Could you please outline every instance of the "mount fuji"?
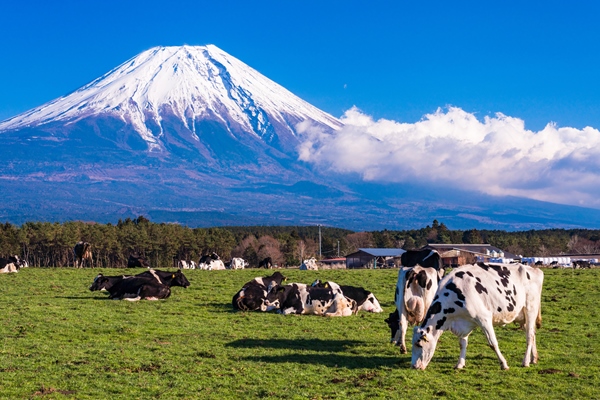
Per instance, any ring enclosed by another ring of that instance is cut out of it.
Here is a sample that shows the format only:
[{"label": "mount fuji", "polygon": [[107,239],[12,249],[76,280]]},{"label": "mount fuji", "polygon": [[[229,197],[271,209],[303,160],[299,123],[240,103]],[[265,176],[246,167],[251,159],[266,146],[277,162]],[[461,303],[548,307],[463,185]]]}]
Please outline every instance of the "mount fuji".
[{"label": "mount fuji", "polygon": [[30,220],[90,220],[112,223],[119,218],[145,215],[156,221],[184,223],[195,226],[264,224],[325,224],[361,230],[370,229],[420,227],[436,218],[455,228],[478,226],[509,229],[556,226],[591,226],[600,222],[600,212],[588,209],[583,219],[581,209],[515,198],[497,198],[458,192],[440,197],[438,189],[411,185],[391,185],[366,184],[351,177],[326,173],[298,160],[298,151],[306,126],[332,135],[343,126],[341,121],[311,105],[216,46],[154,47],[134,57],[78,90],[0,123],[0,185],[3,190],[0,219],[20,223]]}]

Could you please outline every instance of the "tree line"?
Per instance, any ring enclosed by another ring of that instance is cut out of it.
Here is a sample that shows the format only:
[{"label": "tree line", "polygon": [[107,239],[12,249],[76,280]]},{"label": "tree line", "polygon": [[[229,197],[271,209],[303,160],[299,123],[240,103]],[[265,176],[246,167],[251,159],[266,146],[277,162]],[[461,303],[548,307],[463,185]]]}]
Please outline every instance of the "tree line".
[{"label": "tree line", "polygon": [[242,257],[254,267],[265,257],[271,257],[274,263],[284,266],[298,265],[308,257],[327,258],[346,255],[366,247],[417,249],[429,243],[487,243],[517,255],[530,256],[544,256],[564,254],[585,254],[600,253],[600,230],[568,229],[553,229],[510,232],[498,230],[451,230],[436,220],[424,228],[412,230],[392,230],[357,232],[338,228],[310,226],[272,226],[193,228],[176,224],[154,223],[142,216],[134,219],[119,220],[116,224],[89,223],[78,221],[60,223],[40,222],[28,222],[20,226],[8,223],[0,224],[0,255],[4,257],[16,254],[26,259],[31,266],[44,267],[74,266],[73,246],[79,241],[92,243],[94,266],[103,267],[125,267],[129,254],[136,253],[147,257],[153,267],[170,267],[174,259],[197,260],[203,255],[216,252],[225,262],[234,257]]}]

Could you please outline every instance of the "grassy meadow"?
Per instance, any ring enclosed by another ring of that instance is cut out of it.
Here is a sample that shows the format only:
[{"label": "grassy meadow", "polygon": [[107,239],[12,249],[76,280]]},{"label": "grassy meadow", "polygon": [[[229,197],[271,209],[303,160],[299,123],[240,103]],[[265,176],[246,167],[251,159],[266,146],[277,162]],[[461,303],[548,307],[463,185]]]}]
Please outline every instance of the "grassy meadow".
[{"label": "grassy meadow", "polygon": [[305,399],[388,399],[392,398],[505,399],[589,399],[600,398],[600,341],[598,324],[600,317],[600,270],[546,270],[542,301],[543,325],[537,336],[541,363],[529,368],[520,368],[525,349],[525,334],[514,325],[496,329],[500,347],[511,368],[501,372],[494,351],[488,347],[480,329],[471,334],[465,370],[453,370],[459,354],[458,341],[450,332],[444,333],[432,362],[425,371],[410,370],[410,355],[400,355],[398,349],[389,343],[389,330],[383,319],[394,309],[393,299],[397,270],[282,271],[291,281],[310,283],[317,278],[336,281],[341,284],[360,285],[374,292],[385,310],[384,314],[365,314],[343,318],[327,318],[315,316],[284,316],[268,313],[233,312],[231,297],[248,279],[269,273],[263,270],[221,271],[185,271],[192,286],[186,289],[175,287],[169,300],[129,302],[108,300],[103,292],[90,292],[88,288],[96,274],[138,273],[142,270],[58,269],[28,268],[14,274],[0,274],[0,398],[5,399],[121,399],[238,399],[242,398]]}]

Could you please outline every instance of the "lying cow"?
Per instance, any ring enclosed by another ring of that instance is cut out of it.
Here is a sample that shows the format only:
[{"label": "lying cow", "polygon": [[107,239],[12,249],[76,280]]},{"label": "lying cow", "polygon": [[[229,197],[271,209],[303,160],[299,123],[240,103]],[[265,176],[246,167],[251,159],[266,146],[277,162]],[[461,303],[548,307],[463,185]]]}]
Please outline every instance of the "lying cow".
[{"label": "lying cow", "polygon": [[523,368],[537,363],[538,357],[535,334],[536,328],[541,326],[541,294],[544,276],[540,269],[520,264],[489,264],[479,263],[475,265],[464,265],[454,270],[441,281],[439,289],[431,305],[421,326],[413,328],[412,368],[424,370],[432,358],[439,338],[444,331],[449,330],[460,338],[460,355],[455,368],[460,369],[465,366],[466,353],[469,334],[478,326],[482,329],[490,345],[495,351],[502,369],[509,369],[508,365],[499,348],[493,326],[517,322],[521,323],[525,326],[527,347],[522,364]]},{"label": "lying cow", "polygon": [[404,267],[399,270],[395,294],[396,311],[390,314],[386,321],[391,330],[391,342],[400,346],[400,353],[405,354],[407,350],[405,341],[408,324],[414,325],[422,322],[426,312],[432,301],[438,287],[438,283],[444,271],[437,271],[432,268],[424,268],[419,266],[408,268]]},{"label": "lying cow", "polygon": [[175,260],[175,267],[179,269],[196,269],[197,265],[194,261],[180,260]]},{"label": "lying cow", "polygon": [[248,262],[246,261],[242,258],[234,257],[230,262],[228,267],[226,266],[227,269],[234,269],[232,270],[244,269],[248,266]]},{"label": "lying cow", "polygon": [[316,258],[312,257],[314,258],[307,259],[303,261],[299,268],[301,270],[318,270],[317,262]]},{"label": "lying cow", "polygon": [[271,269],[273,265],[272,259],[271,257],[267,257],[265,258],[259,262],[258,267],[259,268]]},{"label": "lying cow", "polygon": [[267,307],[265,303],[268,293],[272,287],[278,286],[288,278],[284,277],[280,272],[275,272],[270,276],[264,277],[257,277],[247,283],[233,296],[232,305],[234,309],[245,311],[254,311],[258,310],[263,311],[267,311]]},{"label": "lying cow", "polygon": [[0,273],[13,273],[18,272],[21,267],[22,262],[18,256],[14,255],[7,258],[0,258]]},{"label": "lying cow", "polygon": [[214,259],[207,262],[201,262],[199,263],[197,268],[203,270],[210,270],[208,271],[217,270],[226,270],[225,265],[222,260],[218,259],[214,260]]},{"label": "lying cow", "polygon": [[347,298],[340,292],[331,287],[315,287],[298,283],[294,283],[283,286],[277,286],[271,289],[265,302],[268,310],[276,309],[280,313],[285,315],[292,314],[312,314],[328,316],[349,316],[357,311],[356,301]]},{"label": "lying cow", "polygon": [[150,300],[155,300],[167,298],[171,295],[170,287],[164,283],[154,271],[149,270],[150,276],[128,276],[106,277],[99,274],[95,279],[89,290],[104,290],[108,292],[110,299],[121,299],[131,301],[135,301],[143,299]]},{"label": "lying cow", "polygon": [[332,287],[335,293],[336,289],[337,289],[347,298],[355,301],[357,305],[357,312],[362,310],[368,312],[379,313],[383,311],[378,301],[373,293],[361,287],[357,287],[345,285],[338,285],[337,283],[329,281],[325,282],[321,282],[320,280],[316,280],[311,286],[320,287]]},{"label": "lying cow", "polygon": [[425,249],[423,250],[408,250],[401,255],[401,263],[403,267],[414,267],[418,265],[425,267],[433,268],[437,270],[443,270],[442,260],[439,254],[434,250]]},{"label": "lying cow", "polygon": [[137,268],[135,267],[144,268],[150,268],[150,265],[146,257],[136,254],[138,253],[134,253],[129,255],[127,267],[130,268]]}]

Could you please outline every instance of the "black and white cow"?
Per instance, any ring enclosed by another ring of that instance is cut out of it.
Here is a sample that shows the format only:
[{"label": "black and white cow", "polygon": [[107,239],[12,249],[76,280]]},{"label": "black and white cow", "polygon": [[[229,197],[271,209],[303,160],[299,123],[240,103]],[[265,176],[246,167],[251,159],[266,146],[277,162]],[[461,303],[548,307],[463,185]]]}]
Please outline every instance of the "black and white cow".
[{"label": "black and white cow", "polygon": [[243,259],[244,258],[235,257],[230,261],[229,266],[225,265],[227,269],[234,269],[232,270],[244,269],[248,266],[248,262]]},{"label": "black and white cow", "polygon": [[190,283],[180,269],[175,272],[171,272],[151,269],[152,270],[145,271],[141,273],[136,275],[136,277],[158,277],[160,280],[160,282],[170,287],[175,286],[179,286],[185,288],[189,287]]},{"label": "black and white cow", "polygon": [[292,314],[311,314],[329,316],[348,316],[353,314],[357,310],[356,301],[346,298],[341,291],[333,287],[316,287],[298,283],[295,283],[283,286],[277,286],[271,289],[265,302],[268,310],[276,309],[280,313],[285,315]]},{"label": "black and white cow", "polygon": [[195,261],[179,260],[175,259],[177,260],[174,260],[174,264],[175,268],[182,269],[196,269],[197,265]]},{"label": "black and white cow", "polygon": [[85,262],[91,267],[93,267],[93,261],[92,257],[91,244],[87,242],[80,241],[75,244],[73,251],[75,262],[75,268],[83,267]]},{"label": "black and white cow", "polygon": [[443,270],[436,271],[432,268],[425,268],[418,265],[417,266],[408,268],[404,267],[399,270],[395,294],[396,311],[390,314],[386,321],[391,330],[391,342],[400,346],[400,352],[404,355],[407,351],[405,340],[408,325],[421,323],[429,306],[434,298]]},{"label": "black and white cow", "polygon": [[266,257],[266,258],[259,262],[258,267],[259,268],[271,269],[273,265],[272,258],[270,257]]},{"label": "black and white cow", "polygon": [[424,267],[428,267],[433,268],[437,270],[443,270],[443,266],[441,258],[438,252],[434,250],[425,249],[421,250],[408,250],[401,255],[401,263],[403,267],[413,267],[417,265]]},{"label": "black and white cow", "polygon": [[150,265],[146,257],[143,256],[136,253],[134,253],[129,255],[127,267],[130,268],[150,268]]},{"label": "black and white cow", "polygon": [[22,265],[22,260],[16,255],[5,258],[0,258],[0,273],[11,273],[18,272]]},{"label": "black and white cow", "polygon": [[109,294],[109,298],[117,300],[120,299],[131,301],[136,301],[141,299],[152,300],[164,299],[169,297],[171,293],[170,287],[164,283],[154,271],[149,270],[150,276],[132,276],[106,277],[98,275],[89,290],[106,290]]},{"label": "black and white cow", "polygon": [[325,282],[321,282],[320,280],[316,280],[311,286],[320,287],[332,287],[335,293],[337,288],[347,298],[355,301],[357,305],[357,311],[364,311],[376,313],[382,312],[383,310],[373,293],[361,287],[350,286],[346,285],[338,285],[337,283],[329,281]]},{"label": "black and white cow", "polygon": [[482,329],[490,346],[495,350],[501,369],[505,370],[509,368],[506,360],[500,352],[493,325],[505,325],[512,322],[519,322],[525,327],[527,347],[522,364],[523,368],[538,362],[538,355],[535,335],[536,327],[541,327],[541,296],[544,274],[540,269],[521,264],[489,264],[479,263],[475,265],[464,265],[454,270],[441,281],[439,288],[421,326],[415,327],[413,333],[412,368],[424,370],[432,359],[439,338],[444,331],[449,330],[460,338],[460,356],[455,368],[462,369],[465,365],[466,353],[469,335],[478,326]]},{"label": "black and white cow", "polygon": [[271,276],[263,277],[257,277],[247,283],[233,296],[232,303],[233,308],[237,310],[248,311],[254,311],[258,310],[263,311],[268,311],[265,303],[268,293],[271,288],[281,284],[285,279],[288,279],[279,272],[275,272]]}]

